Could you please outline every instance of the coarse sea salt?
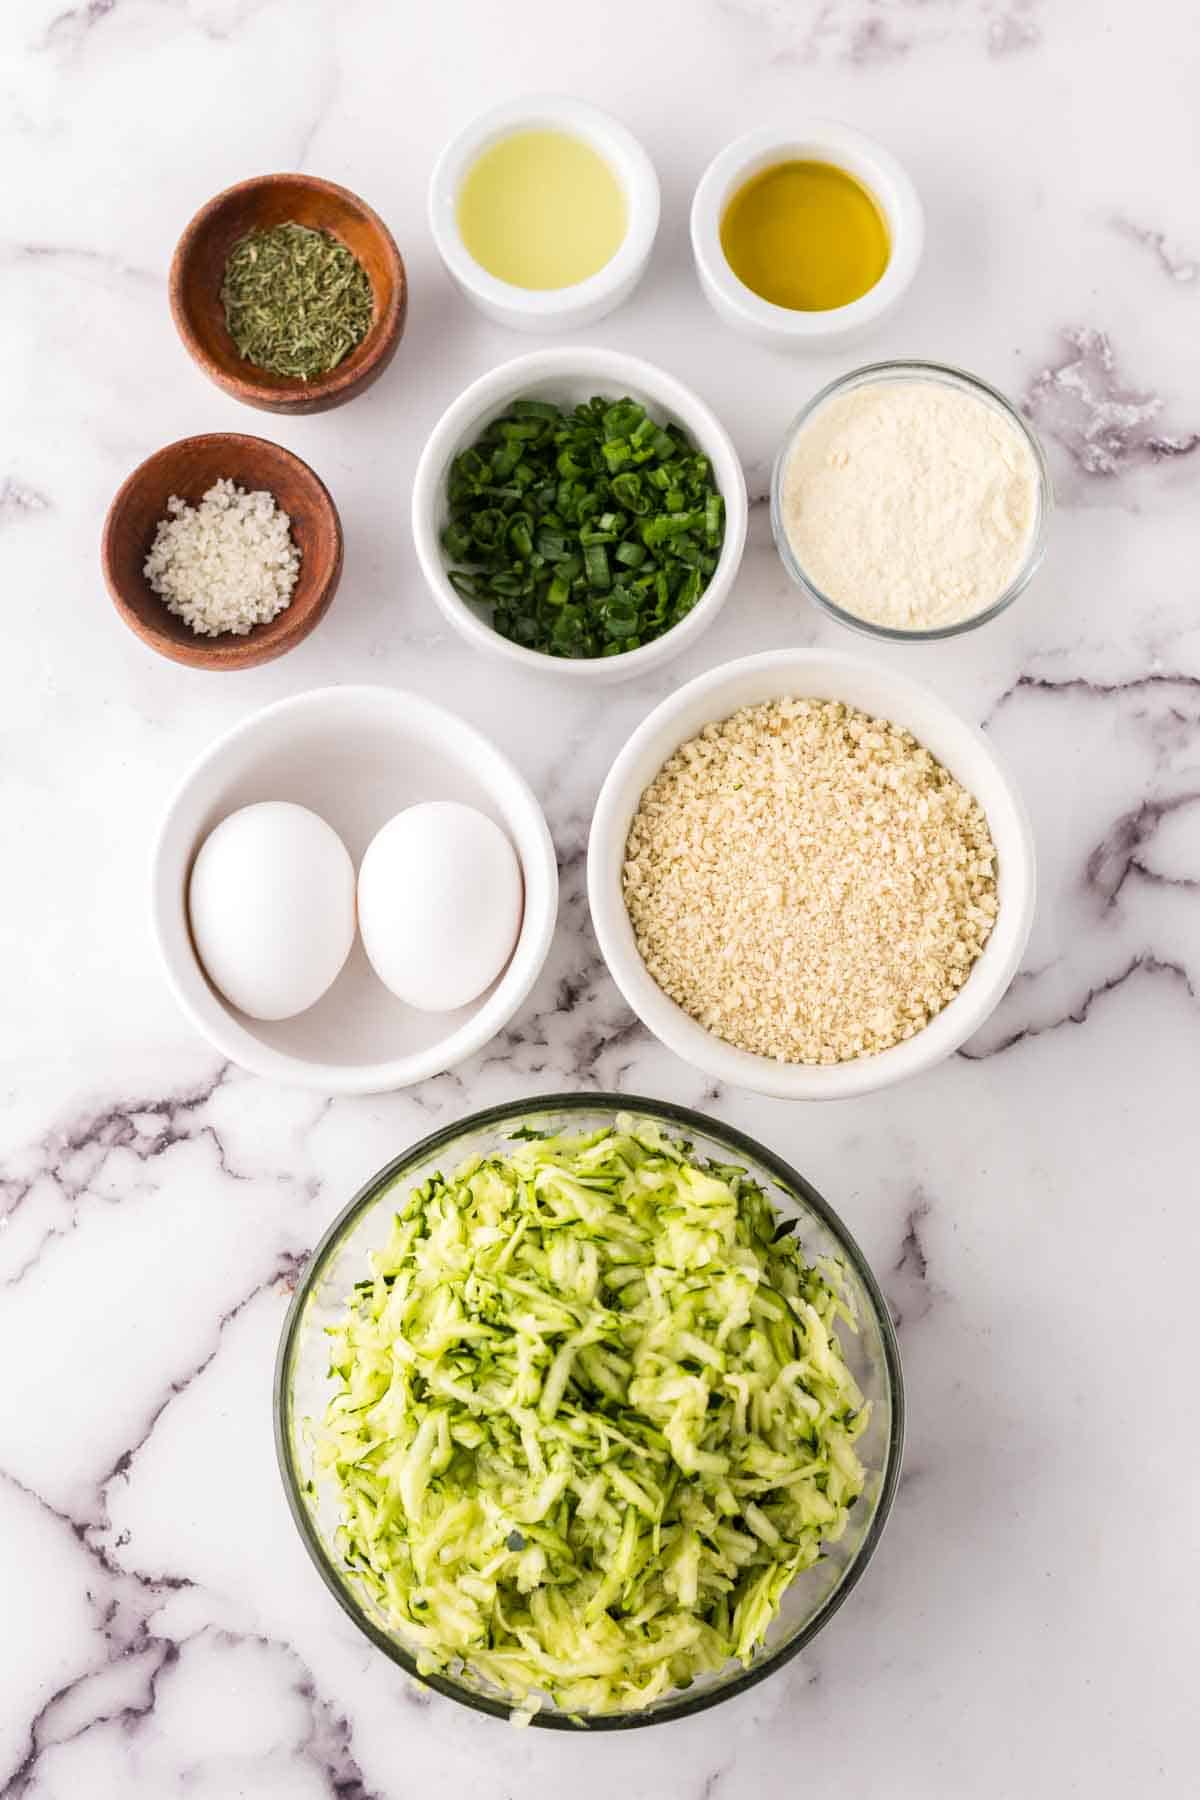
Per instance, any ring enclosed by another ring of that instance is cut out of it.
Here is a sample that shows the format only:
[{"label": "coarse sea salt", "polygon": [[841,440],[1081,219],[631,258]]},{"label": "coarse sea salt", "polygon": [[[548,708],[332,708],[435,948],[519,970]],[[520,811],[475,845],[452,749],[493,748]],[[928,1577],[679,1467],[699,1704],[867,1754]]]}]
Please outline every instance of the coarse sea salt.
[{"label": "coarse sea salt", "polygon": [[247,492],[229,478],[221,478],[206,492],[197,507],[173,495],[168,499],[168,517],[160,521],[143,570],[155,594],[199,636],[247,635],[254,625],[270,621],[288,606],[300,571],[301,553],[290,536],[291,518],[277,506],[274,496],[265,490]]}]

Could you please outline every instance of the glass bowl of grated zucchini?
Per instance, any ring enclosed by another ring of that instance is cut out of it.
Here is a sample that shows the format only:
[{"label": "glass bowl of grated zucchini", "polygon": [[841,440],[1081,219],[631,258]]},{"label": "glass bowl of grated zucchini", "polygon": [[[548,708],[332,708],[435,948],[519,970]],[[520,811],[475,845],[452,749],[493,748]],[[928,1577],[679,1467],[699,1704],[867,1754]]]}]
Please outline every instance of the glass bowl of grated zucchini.
[{"label": "glass bowl of grated zucchini", "polygon": [[879,1287],[845,1226],[800,1174],[737,1130],[683,1109],[619,1095],[568,1095],[498,1106],[446,1127],[386,1165],[356,1196],[318,1244],[285,1321],[275,1378],[275,1439],[289,1507],[315,1566],[346,1613],[393,1661],[440,1693],[517,1724],[606,1730],[662,1722],[708,1708],[761,1680],[807,1644],[851,1591],[875,1549],[897,1487],[903,1434],[902,1380],[895,1336]]}]

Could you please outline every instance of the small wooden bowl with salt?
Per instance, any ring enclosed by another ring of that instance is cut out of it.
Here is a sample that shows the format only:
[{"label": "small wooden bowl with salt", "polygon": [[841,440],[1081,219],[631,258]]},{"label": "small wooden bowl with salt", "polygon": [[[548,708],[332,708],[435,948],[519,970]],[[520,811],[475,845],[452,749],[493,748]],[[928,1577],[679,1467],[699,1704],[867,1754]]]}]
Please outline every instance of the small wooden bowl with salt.
[{"label": "small wooden bowl with salt", "polygon": [[[168,281],[172,316],[183,345],[208,378],[239,401],[261,409],[289,415],[320,412],[341,405],[374,383],[393,359],[403,333],[407,306],[407,274],[398,247],[383,220],[353,192],[334,183],[301,173],[280,173],[251,178],[221,192],[203,206],[184,230],[174,253]],[[228,327],[222,291],[229,255],[248,234],[272,231],[287,224],[327,235],[352,253],[371,284],[371,320],[363,338],[335,366],[305,379],[260,367],[239,352]]]},{"label": "small wooden bowl with salt", "polygon": [[[115,495],[104,524],[100,553],[105,580],[119,615],[143,642],[168,659],[200,670],[250,669],[286,654],[314,630],[332,602],[342,570],[343,542],[340,518],[328,490],[310,467],[283,447],[248,434],[216,433],[186,438],[161,448],[134,470]],[[249,495],[266,491],[290,521],[290,538],[301,559],[289,601],[275,616],[240,634],[228,629],[215,636],[198,635],[153,587],[144,570],[160,524],[170,517],[169,502],[173,496],[195,509],[219,481],[228,480]]]}]

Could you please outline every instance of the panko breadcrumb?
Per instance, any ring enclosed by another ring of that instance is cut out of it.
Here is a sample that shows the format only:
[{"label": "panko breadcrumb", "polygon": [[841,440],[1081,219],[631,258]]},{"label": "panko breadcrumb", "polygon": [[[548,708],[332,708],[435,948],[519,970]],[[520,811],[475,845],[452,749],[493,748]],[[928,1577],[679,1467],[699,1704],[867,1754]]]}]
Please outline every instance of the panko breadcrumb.
[{"label": "panko breadcrumb", "polygon": [[662,990],[708,1030],[736,1047],[786,1063],[833,1064],[880,1052],[918,1032],[952,999],[985,947],[997,914],[995,849],[980,805],[908,731],[838,702],[788,699],[752,706],[708,727],[674,753],[644,793],[627,838],[623,878],[624,896],[642,959]]}]

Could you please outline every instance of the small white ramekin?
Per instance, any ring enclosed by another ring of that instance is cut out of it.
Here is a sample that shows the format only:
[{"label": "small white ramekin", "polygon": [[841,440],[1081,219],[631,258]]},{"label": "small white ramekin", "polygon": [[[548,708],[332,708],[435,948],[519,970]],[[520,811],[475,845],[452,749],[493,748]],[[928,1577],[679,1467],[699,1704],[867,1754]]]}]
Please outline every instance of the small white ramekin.
[{"label": "small white ramekin", "polygon": [[[932,691],[885,666],[846,653],[820,650],[785,650],[748,657],[702,675],[679,689],[651,712],[621,750],[600,791],[589,836],[587,875],[589,906],[601,953],[624,999],[661,1044],[718,1082],[787,1100],[822,1100],[864,1095],[927,1070],[953,1053],[991,1015],[1017,972],[1036,909],[1036,858],[1032,831],[1020,794],[987,739]],[[985,949],[956,996],[916,1035],[877,1054],[829,1066],[787,1064],[740,1049],[710,1032],[662,992],[641,957],[623,895],[623,871],[628,833],[642,795],[669,757],[705,727],[747,706],[787,697],[837,700],[907,728],[976,799],[986,815],[997,853],[998,915]]]},{"label": "small white ramekin", "polygon": [[[224,1057],[266,1079],[336,1094],[369,1094],[401,1088],[449,1070],[480,1049],[508,1023],[526,999],[549,953],[557,915],[558,879],[554,848],[541,808],[523,777],[500,751],[461,717],[415,693],[373,685],[314,689],[268,705],[219,738],[186,772],[167,808],[154,849],[151,888],[152,926],[167,979],[184,1014]],[[518,940],[506,969],[480,998],[450,1014],[420,1013],[392,995],[371,969],[358,936],[345,966],[327,993],[298,1017],[270,1022],[251,1019],[230,1006],[206,978],[188,927],[188,884],[195,855],[214,825],[241,806],[274,798],[310,806],[339,833],[357,867],[373,835],[393,814],[422,799],[461,799],[487,813],[504,831],[521,861],[525,905]]]},{"label": "small white ramekin", "polygon": [[[741,137],[713,158],[698,184],[691,208],[691,240],[702,288],[719,317],[734,328],[771,347],[810,351],[840,348],[866,335],[901,300],[916,274],[924,244],[924,215],[920,198],[909,176],[888,150],[860,132],[836,122],[820,119],[804,121],[791,130],[764,126]],[[756,173],[779,162],[797,160],[821,161],[839,166],[860,181],[878,202],[888,225],[891,255],[881,279],[861,298],[841,307],[818,311],[801,311],[776,305],[757,295],[734,274],[721,246],[720,227],[725,209],[735,192]]]},{"label": "small white ramekin", "polygon": [[[711,409],[687,386],[656,366],[612,349],[563,347],[534,352],[508,361],[476,380],[450,405],[434,429],[419,459],[412,490],[412,529],[418,560],[433,596],[448,621],[475,647],[530,669],[594,684],[621,680],[660,665],[694,642],[708,628],[729,594],[741,564],[747,530],[748,502],[743,469],[731,439]],[[446,478],[453,458],[475,442],[485,427],[518,398],[535,399],[570,408],[598,394],[637,400],[654,416],[678,424],[709,460],[714,482],[724,501],[724,536],[717,566],[707,587],[686,617],[652,642],[619,655],[577,659],[553,656],[515,643],[496,632],[481,612],[460,596],[450,581],[440,538],[448,513]]]},{"label": "small white ramekin", "polygon": [[[657,232],[660,208],[659,184],[653,165],[638,140],[619,122],[601,110],[568,97],[534,96],[501,104],[480,116],[446,146],[433,171],[428,194],[428,217],[433,238],[449,274],[464,294],[491,320],[518,330],[546,333],[588,325],[610,313],[630,295],[644,272]],[[485,270],[467,250],[457,223],[457,202],[464,177],[481,153],[496,141],[520,129],[557,129],[584,140],[602,156],[620,182],[626,202],[627,228],[620,247],[607,264],[588,279],[560,289],[530,290],[502,281]]]}]

